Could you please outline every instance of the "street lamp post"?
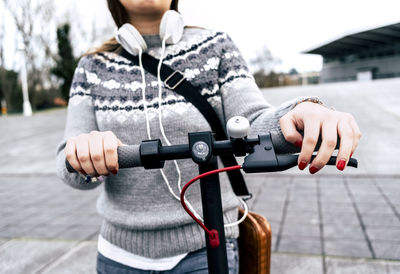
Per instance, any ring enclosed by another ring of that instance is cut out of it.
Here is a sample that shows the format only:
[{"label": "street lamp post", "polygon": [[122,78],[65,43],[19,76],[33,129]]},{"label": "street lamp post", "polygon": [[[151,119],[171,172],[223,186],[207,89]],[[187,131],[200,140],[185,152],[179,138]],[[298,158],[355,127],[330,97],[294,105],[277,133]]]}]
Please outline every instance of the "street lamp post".
[{"label": "street lamp post", "polygon": [[20,74],[22,86],[23,98],[23,115],[26,116],[32,116],[32,110],[31,105],[29,99],[28,88],[28,84],[26,66],[26,60],[25,55],[24,46],[19,47],[19,49],[21,53],[21,63]]}]

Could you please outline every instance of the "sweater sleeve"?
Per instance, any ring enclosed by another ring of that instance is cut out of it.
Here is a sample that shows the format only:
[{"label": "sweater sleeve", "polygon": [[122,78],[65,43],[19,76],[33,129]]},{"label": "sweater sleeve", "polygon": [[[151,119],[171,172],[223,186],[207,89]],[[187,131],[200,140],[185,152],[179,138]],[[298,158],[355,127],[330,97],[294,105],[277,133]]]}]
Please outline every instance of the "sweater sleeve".
[{"label": "sweater sleeve", "polygon": [[249,135],[265,134],[269,131],[273,131],[281,136],[279,137],[284,139],[280,126],[279,119],[289,111],[290,111],[295,104],[304,100],[304,98],[295,98],[282,104],[282,105],[275,107],[269,104],[264,98],[248,68],[246,63],[238,49],[228,35],[223,41],[221,56],[221,60],[219,66],[219,83],[226,121],[232,117],[237,115],[245,117],[250,121],[250,130]]},{"label": "sweater sleeve", "polygon": [[90,56],[84,56],[80,61],[75,71],[70,91],[70,95],[67,113],[65,132],[63,139],[57,148],[56,162],[57,174],[60,179],[69,185],[75,188],[84,190],[88,189],[92,189],[96,187],[101,183],[101,181],[86,183],[82,176],[76,173],[69,173],[65,166],[66,157],[65,156],[64,149],[68,138],[79,135],[83,133],[88,133],[94,130],[98,130],[94,109],[91,90],[93,86],[97,81],[97,77],[93,70],[92,60]]}]

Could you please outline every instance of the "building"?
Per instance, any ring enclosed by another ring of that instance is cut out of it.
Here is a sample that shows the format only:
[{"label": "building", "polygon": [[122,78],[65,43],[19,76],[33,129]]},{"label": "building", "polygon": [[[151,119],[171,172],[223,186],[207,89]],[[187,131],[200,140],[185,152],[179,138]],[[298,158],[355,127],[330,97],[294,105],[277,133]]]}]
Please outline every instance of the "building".
[{"label": "building", "polygon": [[323,67],[320,80],[322,82],[333,82],[357,80],[361,81],[386,78],[400,77],[400,23],[396,23],[378,28],[346,35],[332,41],[323,44],[310,50],[303,52],[309,54],[317,54],[323,56]]}]

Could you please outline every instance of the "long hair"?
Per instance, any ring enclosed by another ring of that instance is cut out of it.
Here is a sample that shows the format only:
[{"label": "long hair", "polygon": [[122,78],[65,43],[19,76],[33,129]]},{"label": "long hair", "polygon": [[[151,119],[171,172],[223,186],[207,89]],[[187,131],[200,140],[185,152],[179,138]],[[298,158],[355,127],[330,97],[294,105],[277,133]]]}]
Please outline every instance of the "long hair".
[{"label": "long hair", "polygon": [[[120,2],[119,0],[107,0],[108,8],[116,25],[119,28],[124,24],[130,22],[128,13]],[[94,54],[100,52],[113,52],[120,53],[122,49],[120,45],[116,40],[114,36],[108,40],[104,42],[101,46],[87,52],[86,55],[90,54]],[[171,11],[172,10],[178,11],[178,4],[179,0],[172,0],[170,7]]]}]

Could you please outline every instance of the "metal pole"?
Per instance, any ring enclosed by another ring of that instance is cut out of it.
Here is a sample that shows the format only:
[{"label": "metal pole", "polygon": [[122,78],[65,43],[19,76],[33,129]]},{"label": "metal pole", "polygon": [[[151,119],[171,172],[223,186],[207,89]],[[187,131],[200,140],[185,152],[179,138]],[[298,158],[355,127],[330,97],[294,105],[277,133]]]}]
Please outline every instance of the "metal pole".
[{"label": "metal pole", "polygon": [[[201,191],[203,210],[204,222],[207,228],[217,230],[219,234],[220,245],[216,248],[212,248],[209,244],[207,233],[206,235],[208,266],[210,274],[228,274],[228,267],[225,236],[223,220],[223,214],[221,196],[219,177],[218,173],[213,175],[202,178],[200,182],[201,186]],[[218,168],[216,157],[213,157],[208,163],[200,164],[199,167],[200,174],[209,171],[214,170]]]},{"label": "metal pole", "polygon": [[32,116],[32,110],[31,105],[29,101],[28,85],[27,76],[26,65],[26,61],[24,47],[20,47],[19,49],[21,52],[21,69],[20,74],[22,86],[23,98],[23,115],[26,116]]}]

